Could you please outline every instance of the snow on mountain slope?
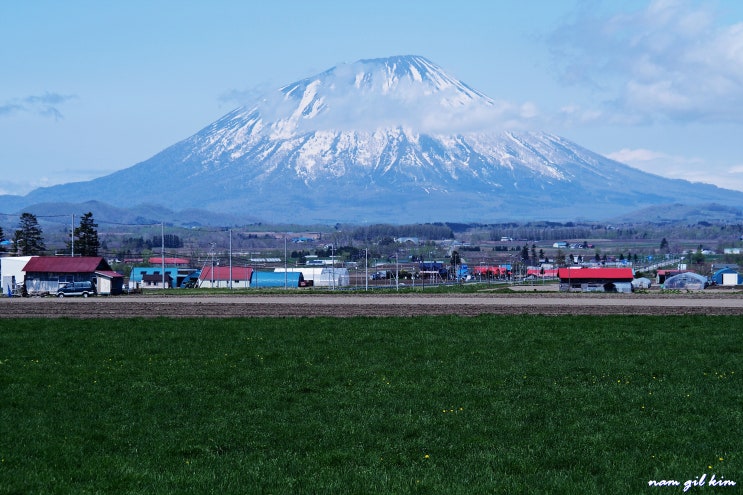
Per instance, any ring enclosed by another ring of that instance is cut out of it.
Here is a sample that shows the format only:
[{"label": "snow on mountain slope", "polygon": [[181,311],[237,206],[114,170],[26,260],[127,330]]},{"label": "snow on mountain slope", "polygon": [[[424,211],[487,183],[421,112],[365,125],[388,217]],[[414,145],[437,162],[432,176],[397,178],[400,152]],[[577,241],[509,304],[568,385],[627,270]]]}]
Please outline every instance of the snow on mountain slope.
[{"label": "snow on mountain slope", "polygon": [[93,181],[41,189],[28,194],[27,201],[99,198],[102,190],[110,201],[164,204],[172,208],[198,207],[227,212],[248,211],[254,216],[312,221],[426,221],[449,220],[484,221],[508,218],[565,218],[605,216],[655,204],[687,200],[741,203],[743,193],[654,176],[607,159],[555,135],[506,129],[511,110],[457,80],[432,62],[420,56],[399,56],[344,64],[280,88],[248,106],[238,108],[193,135],[140,164]]}]

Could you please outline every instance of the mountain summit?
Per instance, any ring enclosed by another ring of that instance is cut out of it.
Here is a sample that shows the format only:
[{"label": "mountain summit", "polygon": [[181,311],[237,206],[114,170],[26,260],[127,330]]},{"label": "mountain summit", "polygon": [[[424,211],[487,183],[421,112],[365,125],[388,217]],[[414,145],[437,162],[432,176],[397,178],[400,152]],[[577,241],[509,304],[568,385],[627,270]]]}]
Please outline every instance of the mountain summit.
[{"label": "mountain summit", "polygon": [[370,222],[491,221],[532,218],[557,220],[581,218],[599,219],[655,204],[715,202],[734,205],[743,204],[743,193],[711,186],[661,178],[615,162],[557,136],[544,133],[507,130],[506,108],[451,76],[426,58],[418,56],[398,56],[343,64],[265,95],[253,105],[238,108],[195,134],[135,166],[92,181],[38,189],[24,198],[26,204],[48,201],[81,201],[104,198],[119,205],[145,203],[164,205],[174,209],[199,208],[230,213],[241,213],[275,222]]},{"label": "mountain summit", "polygon": [[354,64],[337,66],[319,75],[293,83],[262,99],[256,107],[237,110],[241,114],[249,119],[256,117],[269,124],[266,133],[275,138],[282,138],[310,131],[371,130],[400,127],[415,129],[418,133],[439,130],[451,131],[452,117],[458,116],[460,120],[469,121],[481,112],[494,113],[495,106],[492,100],[445,73],[440,67],[420,56],[399,56],[385,59],[361,60]]}]

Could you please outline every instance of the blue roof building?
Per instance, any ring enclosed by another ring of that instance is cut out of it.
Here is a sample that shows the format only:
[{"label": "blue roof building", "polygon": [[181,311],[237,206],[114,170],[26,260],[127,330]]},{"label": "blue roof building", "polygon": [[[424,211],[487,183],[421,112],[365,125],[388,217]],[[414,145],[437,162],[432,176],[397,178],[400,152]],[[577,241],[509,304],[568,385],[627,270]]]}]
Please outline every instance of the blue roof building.
[{"label": "blue roof building", "polygon": [[737,280],[735,285],[743,285],[743,276],[739,273],[731,268],[726,267],[719,270],[715,272],[712,276],[712,280],[715,284],[720,285],[731,285],[728,281],[736,278],[729,275],[737,275]]}]

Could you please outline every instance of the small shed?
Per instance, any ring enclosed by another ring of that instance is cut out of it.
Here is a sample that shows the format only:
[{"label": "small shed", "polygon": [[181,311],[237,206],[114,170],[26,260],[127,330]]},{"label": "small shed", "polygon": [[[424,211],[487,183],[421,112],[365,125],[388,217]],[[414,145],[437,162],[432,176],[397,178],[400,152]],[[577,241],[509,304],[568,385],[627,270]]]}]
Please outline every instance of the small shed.
[{"label": "small shed", "polygon": [[743,285],[743,276],[735,270],[731,268],[726,267],[716,271],[711,277],[713,282],[718,285],[729,286],[739,285]]},{"label": "small shed", "polygon": [[599,292],[624,292],[628,293],[632,291],[633,271],[631,268],[574,268],[560,268],[558,271],[558,276],[560,280],[560,291],[566,291]]},{"label": "small shed", "polygon": [[123,275],[115,271],[95,271],[97,293],[100,295],[120,295],[123,291],[123,285],[124,279]]},{"label": "small shed", "polygon": [[97,294],[104,296],[117,296],[124,291],[124,276],[118,272],[111,270],[100,270],[95,272],[96,283],[95,284]]},{"label": "small shed", "polygon": [[179,269],[176,267],[166,267],[163,273],[162,267],[134,267],[130,273],[129,286],[129,290],[137,290],[145,288],[151,289],[162,288],[163,284],[163,278],[165,278],[165,287],[172,287],[176,284],[179,278]]},{"label": "small shed", "polygon": [[154,289],[173,288],[173,279],[168,273],[160,274],[145,274],[142,276],[142,280],[138,283],[137,288],[142,289]]}]

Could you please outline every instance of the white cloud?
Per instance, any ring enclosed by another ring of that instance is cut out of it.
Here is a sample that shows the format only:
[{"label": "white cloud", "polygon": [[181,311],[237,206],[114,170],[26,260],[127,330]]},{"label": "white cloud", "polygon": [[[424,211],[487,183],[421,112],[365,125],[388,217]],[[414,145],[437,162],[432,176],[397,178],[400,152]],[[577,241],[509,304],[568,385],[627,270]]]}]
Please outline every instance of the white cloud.
[{"label": "white cloud", "polygon": [[743,123],[743,23],[726,23],[710,3],[701,3],[688,0],[654,0],[643,10],[618,14],[601,13],[592,3],[582,4],[585,8],[570,22],[555,30],[549,40],[563,81],[586,86],[603,98],[603,107],[612,111],[614,121],[655,121],[659,120],[729,122]]},{"label": "white cloud", "polygon": [[665,153],[644,149],[636,149],[634,150],[625,148],[618,151],[610,153],[606,155],[610,159],[624,163],[630,163],[645,162],[669,157]]},{"label": "white cloud", "polygon": [[[287,133],[349,128],[370,131],[385,127],[402,127],[425,133],[484,131],[494,131],[510,128],[522,128],[540,118],[540,111],[536,104],[528,101],[518,104],[501,100],[493,100],[461,85],[452,78],[437,86],[431,83],[423,83],[404,77],[391,77],[376,66],[370,71],[361,63],[340,66],[330,71],[264,95],[256,107],[266,123],[278,123],[271,129],[283,136]],[[438,78],[450,77],[437,73]]]},{"label": "white cloud", "polygon": [[679,179],[716,185],[723,188],[743,191],[743,164],[727,167],[723,165],[710,163],[702,158],[669,154],[664,152],[646,149],[625,149],[605,154],[609,158],[647,172],[673,179]]},{"label": "white cloud", "polygon": [[49,172],[45,174],[36,176],[31,175],[27,175],[19,179],[0,179],[0,195],[24,195],[38,188],[51,186],[73,182],[78,182],[87,181],[113,173],[116,170],[108,169],[64,169]]}]

